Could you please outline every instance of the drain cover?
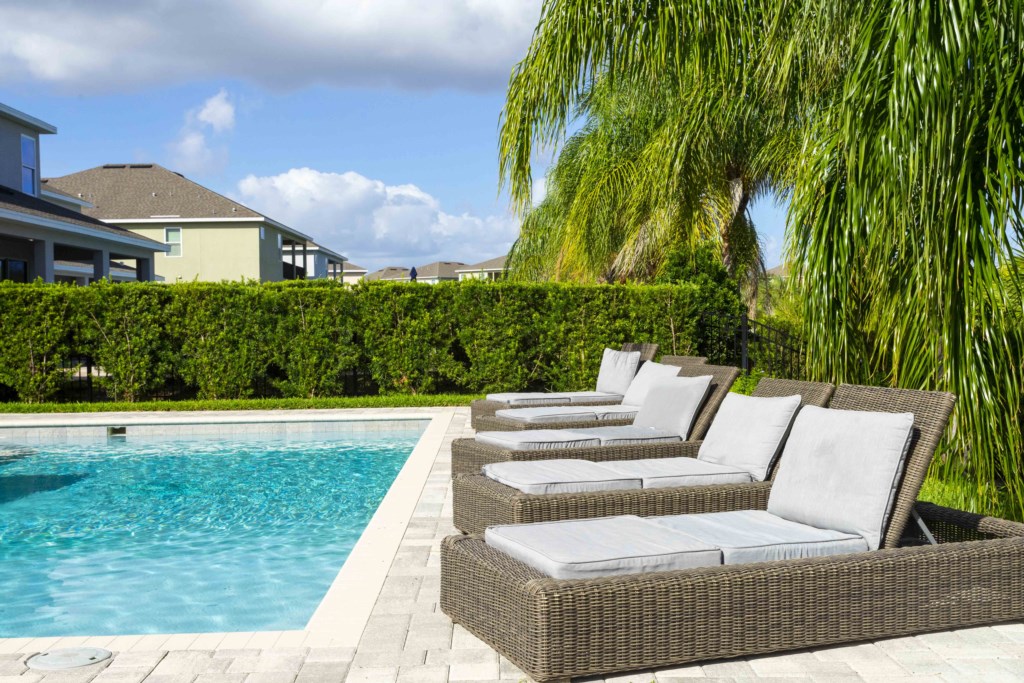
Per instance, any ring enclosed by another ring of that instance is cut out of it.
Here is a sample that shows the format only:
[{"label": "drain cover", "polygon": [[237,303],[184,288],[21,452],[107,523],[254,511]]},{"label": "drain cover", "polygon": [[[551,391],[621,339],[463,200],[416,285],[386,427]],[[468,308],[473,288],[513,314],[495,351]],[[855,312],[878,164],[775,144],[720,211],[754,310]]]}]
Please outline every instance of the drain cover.
[{"label": "drain cover", "polygon": [[112,652],[100,648],[81,647],[77,648],[65,648],[48,651],[33,656],[26,661],[27,666],[33,669],[51,671],[69,669],[94,664],[105,660],[111,656]]}]

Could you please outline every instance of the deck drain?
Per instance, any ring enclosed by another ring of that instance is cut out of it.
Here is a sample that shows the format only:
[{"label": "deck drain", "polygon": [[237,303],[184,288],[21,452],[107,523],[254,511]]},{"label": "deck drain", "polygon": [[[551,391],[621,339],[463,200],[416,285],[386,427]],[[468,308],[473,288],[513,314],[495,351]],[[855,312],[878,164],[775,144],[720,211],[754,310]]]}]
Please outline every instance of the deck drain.
[{"label": "deck drain", "polygon": [[33,656],[26,661],[28,668],[47,671],[54,671],[75,668],[94,664],[108,659],[112,653],[106,649],[85,647],[65,648],[48,651]]}]

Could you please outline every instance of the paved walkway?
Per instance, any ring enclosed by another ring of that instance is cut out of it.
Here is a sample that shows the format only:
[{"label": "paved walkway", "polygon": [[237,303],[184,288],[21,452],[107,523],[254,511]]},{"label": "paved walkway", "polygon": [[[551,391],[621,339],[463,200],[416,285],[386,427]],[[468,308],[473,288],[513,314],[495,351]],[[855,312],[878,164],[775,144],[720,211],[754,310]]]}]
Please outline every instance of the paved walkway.
[{"label": "paved walkway", "polygon": [[[196,649],[120,652],[109,662],[87,668],[44,674],[26,669],[23,662],[28,653],[0,654],[0,683],[262,683],[440,683],[460,681],[513,683],[524,679],[522,672],[460,627],[455,627],[438,609],[440,539],[455,531],[451,526],[450,443],[456,437],[469,434],[468,409],[458,411],[447,434],[367,626],[357,648],[283,648],[204,651],[199,640],[181,647]],[[696,679],[720,681],[822,681],[977,682],[1024,681],[1024,624],[1010,624],[763,657],[717,662],[605,679],[611,683],[664,683]]]}]

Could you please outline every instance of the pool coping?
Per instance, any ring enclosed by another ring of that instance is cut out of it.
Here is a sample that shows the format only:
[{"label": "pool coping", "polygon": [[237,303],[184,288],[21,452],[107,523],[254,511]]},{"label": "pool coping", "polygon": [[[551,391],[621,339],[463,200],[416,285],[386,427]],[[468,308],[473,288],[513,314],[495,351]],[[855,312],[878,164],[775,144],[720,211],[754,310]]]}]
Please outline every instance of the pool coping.
[{"label": "pool coping", "polygon": [[357,645],[386,579],[433,465],[440,451],[457,409],[452,407],[401,409],[352,409],[248,411],[157,413],[148,412],[130,413],[18,414],[0,415],[0,432],[6,429],[97,427],[143,425],[335,422],[430,420],[425,430],[308,622],[302,630],[173,634],[0,638],[0,654],[87,645],[121,651],[140,649],[182,649],[200,645],[209,650],[280,647],[353,647]]}]

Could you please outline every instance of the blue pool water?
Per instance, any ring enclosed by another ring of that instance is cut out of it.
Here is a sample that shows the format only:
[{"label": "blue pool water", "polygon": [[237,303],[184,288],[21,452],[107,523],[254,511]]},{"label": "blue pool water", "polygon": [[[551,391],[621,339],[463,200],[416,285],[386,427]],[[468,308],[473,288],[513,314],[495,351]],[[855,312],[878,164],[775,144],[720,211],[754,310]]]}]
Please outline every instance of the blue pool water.
[{"label": "blue pool water", "polygon": [[320,432],[307,436],[133,437],[23,446],[0,440],[0,637],[288,630],[304,627],[418,440],[425,422],[408,422],[382,433]]}]

